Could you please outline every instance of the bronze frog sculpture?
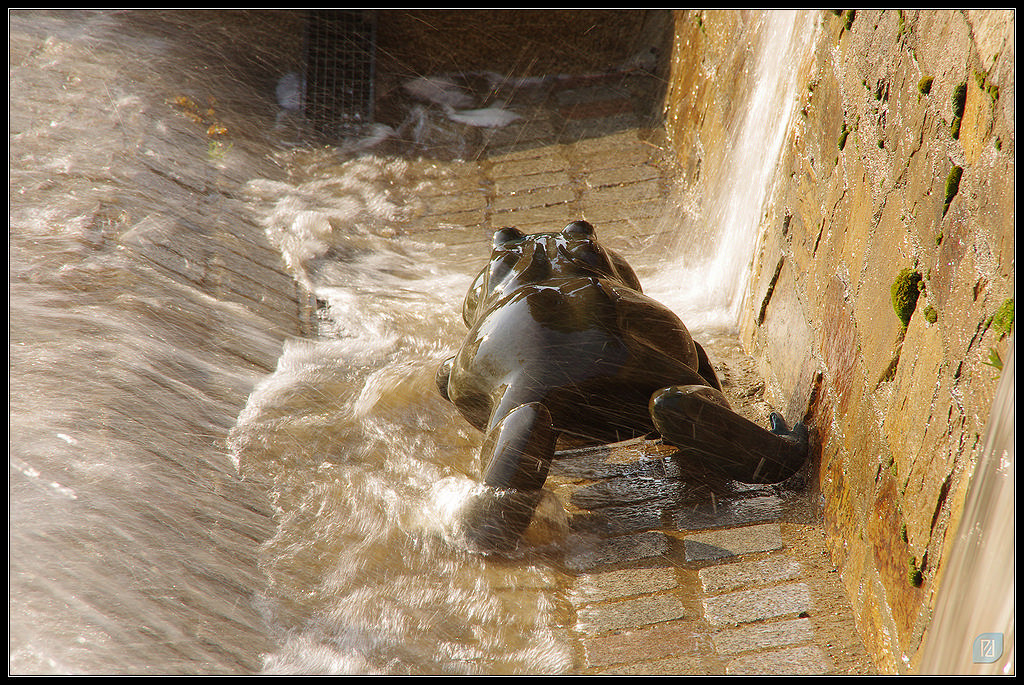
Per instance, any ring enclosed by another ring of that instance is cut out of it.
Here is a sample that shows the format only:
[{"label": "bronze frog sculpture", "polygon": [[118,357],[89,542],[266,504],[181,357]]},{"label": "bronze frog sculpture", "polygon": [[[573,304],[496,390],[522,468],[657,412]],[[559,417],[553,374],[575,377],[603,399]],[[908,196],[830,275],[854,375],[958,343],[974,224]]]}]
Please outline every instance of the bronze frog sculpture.
[{"label": "bronze frog sculpture", "polygon": [[635,272],[621,256],[597,243],[592,224],[577,220],[556,233],[526,234],[513,227],[496,231],[490,260],[473,282],[464,301],[463,316],[469,331],[458,353],[443,363],[436,376],[439,390],[471,424],[485,433],[481,456],[484,467],[484,491],[466,506],[465,527],[471,541],[488,552],[514,549],[538,505],[559,435],[604,444],[658,432],[663,440],[727,478],[752,483],[780,483],[801,468],[807,454],[807,430],[799,423],[790,431],[780,415],[772,414],[770,431],[732,411],[706,353],[671,310],[643,294]]}]

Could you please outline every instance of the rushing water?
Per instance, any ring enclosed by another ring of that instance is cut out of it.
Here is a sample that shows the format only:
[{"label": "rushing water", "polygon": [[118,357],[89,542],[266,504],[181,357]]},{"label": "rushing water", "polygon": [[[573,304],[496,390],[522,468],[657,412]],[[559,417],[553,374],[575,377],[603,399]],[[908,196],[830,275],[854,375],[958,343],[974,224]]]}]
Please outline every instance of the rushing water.
[{"label": "rushing water", "polygon": [[1015,509],[1015,361],[1014,346],[1011,340],[1011,354],[1003,368],[987,425],[983,450],[975,467],[953,547],[947,558],[931,627],[925,641],[919,672],[923,675],[971,674],[978,675],[1014,675],[1015,669],[1015,517],[1006,515]]},{"label": "rushing water", "polygon": [[[574,665],[574,649],[563,633],[567,577],[556,560],[572,541],[557,502],[547,502],[519,557],[502,561],[468,553],[459,542],[457,507],[475,485],[479,437],[438,398],[432,382],[437,363],[453,350],[461,334],[460,302],[480,255],[443,248],[480,239],[455,230],[411,240],[395,229],[416,218],[418,194],[443,187],[445,174],[400,157],[294,145],[288,112],[273,90],[295,66],[280,15],[252,22],[246,15],[25,12],[11,17],[11,620],[11,670],[34,673],[563,673]],[[268,251],[319,304],[319,334],[298,336],[301,317],[287,313],[287,286],[259,282],[281,301],[246,301],[244,290],[223,284],[240,276],[229,268],[210,272],[184,248],[169,274],[148,249],[166,234],[185,240],[201,259],[210,240],[255,263]],[[776,132],[762,158],[739,161],[740,187],[711,211],[716,217],[774,166],[789,114],[769,127]],[[769,78],[750,104],[752,117],[789,86],[779,62],[762,62],[755,70]],[[792,15],[771,16],[757,51],[771,55],[773,40],[788,46],[804,28]],[[711,221],[755,234],[765,196],[741,203],[745,216]],[[766,126],[750,121],[737,132],[746,150]],[[728,272],[736,280],[751,256],[742,253]],[[735,315],[735,300],[715,305],[715,311]],[[430,129],[421,116],[409,130]],[[746,242],[750,233],[720,239]]]},{"label": "rushing water", "polygon": [[733,105],[743,114],[727,122],[721,143],[702,150],[699,180],[688,186],[679,188],[672,201],[676,210],[666,214],[667,228],[676,238],[659,268],[660,276],[646,288],[679,312],[686,312],[687,325],[697,328],[736,330],[746,294],[745,287],[752,260],[758,249],[761,227],[785,140],[791,133],[790,122],[798,106],[797,89],[818,30],[814,12],[771,11],[751,14],[742,24],[731,54],[721,57],[721,64],[743,63],[743,78],[715,72],[722,67],[714,63],[706,65],[708,82],[740,83]]},{"label": "rushing water", "polygon": [[[264,493],[239,479],[219,445],[256,380],[272,369],[280,348],[281,322],[252,315],[246,307],[187,285],[189,273],[202,282],[201,263],[182,256],[176,266],[186,278],[173,278],[150,263],[142,252],[163,234],[188,236],[203,251],[220,226],[242,227],[249,219],[244,203],[223,192],[265,171],[263,157],[239,145],[231,167],[211,153],[205,128],[168,103],[198,83],[230,83],[216,61],[192,61],[209,42],[182,45],[182,26],[157,13],[69,12],[17,12],[10,16],[10,455],[9,503],[10,591],[10,669],[19,673],[226,673],[259,669],[259,654],[271,645],[251,597],[263,581],[257,566],[256,545],[272,528]],[[217,87],[216,94],[229,102],[238,91]],[[193,31],[211,28],[198,16]],[[258,117],[259,101],[249,108]]]},{"label": "rushing water", "polygon": [[323,303],[322,339],[289,341],[274,373],[257,385],[232,432],[230,445],[242,473],[268,481],[278,513],[277,530],[261,551],[270,585],[265,595],[270,624],[283,630],[281,647],[267,657],[269,672],[508,673],[565,671],[572,656],[556,638],[558,576],[548,563],[498,563],[466,552],[459,543],[456,508],[473,486],[479,437],[439,399],[433,382],[438,360],[450,354],[464,327],[458,306],[472,271],[438,257],[437,247],[391,237],[391,227],[406,219],[407,202],[396,202],[395,189],[417,186],[405,162],[372,157],[347,161],[331,177],[309,157],[288,182],[254,182],[248,187],[281,251]]}]

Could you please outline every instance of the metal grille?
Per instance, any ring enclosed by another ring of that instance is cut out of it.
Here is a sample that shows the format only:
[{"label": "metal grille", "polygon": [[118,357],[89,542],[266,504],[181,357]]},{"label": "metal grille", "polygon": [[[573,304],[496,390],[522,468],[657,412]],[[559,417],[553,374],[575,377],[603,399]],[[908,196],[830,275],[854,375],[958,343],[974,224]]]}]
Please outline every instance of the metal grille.
[{"label": "metal grille", "polygon": [[373,120],[376,23],[374,12],[363,10],[310,10],[307,18],[305,51],[306,73],[303,103],[306,118],[316,135],[328,139],[335,139],[358,133]]}]

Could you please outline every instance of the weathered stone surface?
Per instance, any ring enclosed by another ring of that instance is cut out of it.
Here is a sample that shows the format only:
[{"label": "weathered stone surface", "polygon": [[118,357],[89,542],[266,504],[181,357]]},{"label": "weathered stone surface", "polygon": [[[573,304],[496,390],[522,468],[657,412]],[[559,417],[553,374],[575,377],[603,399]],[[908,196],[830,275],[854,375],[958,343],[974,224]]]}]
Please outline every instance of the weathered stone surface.
[{"label": "weathered stone surface", "polygon": [[808,588],[804,583],[791,583],[773,587],[742,591],[705,598],[703,602],[706,619],[713,625],[721,625],[746,623],[808,611],[811,607],[811,600]]},{"label": "weathered stone surface", "polygon": [[702,646],[708,640],[695,627],[691,622],[675,620],[642,629],[625,631],[614,635],[584,639],[584,646],[588,666],[596,667],[620,664],[630,664],[681,656],[698,654]]},{"label": "weathered stone surface", "polygon": [[781,529],[778,523],[770,523],[731,529],[724,529],[688,535],[684,541],[685,552],[687,561],[709,561],[751,553],[772,551],[783,547]]},{"label": "weathered stone surface", "polygon": [[788,556],[773,556],[764,560],[717,565],[699,570],[698,574],[704,591],[709,593],[713,593],[765,584],[771,584],[800,577],[800,564],[794,559]]},{"label": "weathered stone surface", "polygon": [[[919,647],[933,595],[929,585],[941,568],[945,533],[956,526],[956,502],[961,501],[999,375],[987,363],[992,353],[1006,355],[1008,340],[988,327],[989,316],[1014,292],[1014,208],[1015,92],[1014,13],[1003,10],[856,11],[852,14],[823,11],[791,138],[787,141],[772,203],[764,212],[762,245],[754,260],[750,284],[751,297],[741,327],[747,348],[758,356],[775,401],[789,402],[806,387],[813,397],[808,413],[821,445],[820,479],[826,528],[837,563],[860,616],[859,624],[884,672],[906,672]],[[728,115],[716,99],[720,88],[738,87],[740,79],[704,84],[693,64],[676,69],[666,118],[685,184],[698,175],[702,162],[695,141],[721,141]],[[742,35],[742,16],[702,11],[699,23],[689,15],[677,15],[676,46],[724,62],[726,36]],[[893,312],[889,288],[902,267],[914,267],[923,277],[918,306],[905,331]],[[926,557],[920,589],[907,582],[908,563]],[[953,95],[961,87],[966,93],[963,115],[954,126]],[[947,179],[953,166],[963,169],[958,189],[947,197]],[[823,375],[805,383],[809,364]]]},{"label": "weathered stone surface", "polygon": [[730,662],[725,670],[728,675],[824,675],[832,668],[833,662],[821,648],[816,646],[806,646],[740,657]]},{"label": "weathered stone surface", "polygon": [[712,635],[712,641],[717,653],[725,655],[779,647],[812,641],[814,635],[814,629],[807,617],[769,623],[757,624],[721,631]]},{"label": "weathered stone surface", "polygon": [[577,613],[577,629],[588,635],[595,635],[628,628],[636,628],[677,619],[686,618],[686,611],[681,601],[673,595],[662,594],[581,608]]}]

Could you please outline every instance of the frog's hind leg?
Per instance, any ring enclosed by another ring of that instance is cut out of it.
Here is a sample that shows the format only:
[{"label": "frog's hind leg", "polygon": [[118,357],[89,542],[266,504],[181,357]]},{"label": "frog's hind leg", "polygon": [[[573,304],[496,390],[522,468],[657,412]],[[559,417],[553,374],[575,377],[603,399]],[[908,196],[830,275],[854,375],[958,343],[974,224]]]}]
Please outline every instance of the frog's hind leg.
[{"label": "frog's hind leg", "polygon": [[550,413],[543,404],[535,402],[517,406],[487,432],[481,455],[484,465],[484,491],[471,501],[466,511],[465,528],[468,537],[475,547],[484,552],[504,552],[514,549],[521,535],[531,521],[554,454],[557,434],[552,426]]},{"label": "frog's hind leg", "polygon": [[677,447],[697,453],[704,466],[736,480],[749,483],[776,483],[788,479],[804,464],[808,451],[807,430],[801,423],[790,432],[781,416],[772,414],[772,430],[767,430],[732,411],[721,392],[707,386],[668,386],[655,392],[650,401],[650,411],[653,424],[665,441]]}]

